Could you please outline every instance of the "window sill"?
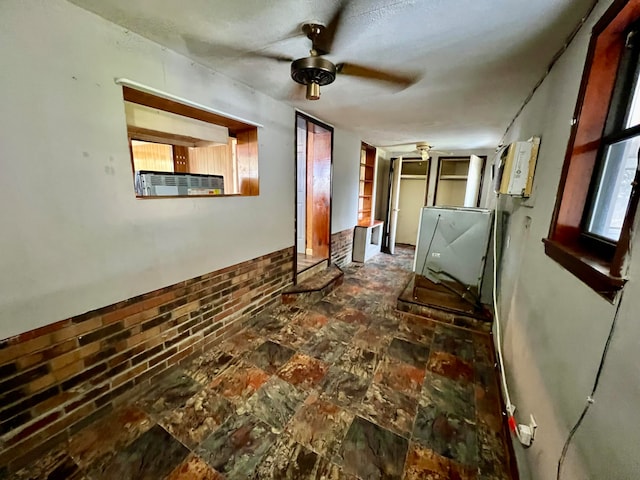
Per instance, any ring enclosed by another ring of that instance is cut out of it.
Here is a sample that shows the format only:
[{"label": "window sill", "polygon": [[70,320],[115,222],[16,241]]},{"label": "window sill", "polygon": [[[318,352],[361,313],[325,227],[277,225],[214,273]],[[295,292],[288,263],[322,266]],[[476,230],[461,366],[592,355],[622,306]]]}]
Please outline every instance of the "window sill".
[{"label": "window sill", "polygon": [[609,263],[595,257],[577,246],[571,246],[562,244],[557,241],[546,238],[542,240],[545,245],[545,251],[546,255],[553,259],[599,294],[610,301],[613,301],[618,291],[622,289],[626,281],[624,278],[611,275]]},{"label": "window sill", "polygon": [[233,193],[231,194],[208,194],[186,195],[136,195],[136,199],[144,200],[163,199],[191,198],[206,198],[231,197],[254,196],[258,195],[244,195],[240,193]]}]

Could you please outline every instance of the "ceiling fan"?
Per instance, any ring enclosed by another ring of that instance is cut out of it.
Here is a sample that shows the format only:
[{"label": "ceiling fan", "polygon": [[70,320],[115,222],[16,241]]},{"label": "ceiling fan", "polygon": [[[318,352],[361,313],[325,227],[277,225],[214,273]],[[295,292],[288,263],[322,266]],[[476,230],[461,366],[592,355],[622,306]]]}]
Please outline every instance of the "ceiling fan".
[{"label": "ceiling fan", "polygon": [[297,83],[306,87],[306,99],[311,100],[318,100],[320,96],[320,87],[334,83],[337,74],[353,76],[383,82],[403,88],[410,86],[418,80],[417,76],[399,74],[356,64],[343,62],[335,64],[323,57],[331,52],[333,44],[345,6],[344,2],[335,13],[327,25],[319,23],[306,23],[302,25],[302,32],[313,42],[309,57],[295,59],[290,57],[259,52],[254,52],[254,55],[281,61],[291,62],[291,78]]},{"label": "ceiling fan", "polygon": [[394,145],[387,146],[381,147],[391,152],[403,153],[410,154],[415,153],[419,154],[422,160],[427,161],[431,156],[431,154],[446,155],[452,155],[452,152],[449,152],[437,150],[433,150],[433,146],[426,142],[417,142],[417,143]]}]

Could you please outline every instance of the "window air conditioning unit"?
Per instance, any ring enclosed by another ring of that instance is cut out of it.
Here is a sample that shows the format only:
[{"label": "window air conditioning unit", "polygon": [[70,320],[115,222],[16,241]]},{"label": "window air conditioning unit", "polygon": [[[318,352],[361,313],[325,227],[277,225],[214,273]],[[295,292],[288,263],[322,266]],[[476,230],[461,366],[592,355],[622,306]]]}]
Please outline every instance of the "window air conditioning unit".
[{"label": "window air conditioning unit", "polygon": [[136,195],[144,197],[151,196],[176,196],[199,195],[224,195],[224,180],[222,175],[213,175],[163,172],[149,171],[137,171],[135,177],[135,187]]},{"label": "window air conditioning unit", "polygon": [[529,197],[532,191],[533,179],[538,153],[540,142],[540,137],[534,137],[527,141],[520,141],[512,143],[506,148],[494,167],[496,168],[494,176],[495,181],[493,190],[497,193],[522,197]]}]

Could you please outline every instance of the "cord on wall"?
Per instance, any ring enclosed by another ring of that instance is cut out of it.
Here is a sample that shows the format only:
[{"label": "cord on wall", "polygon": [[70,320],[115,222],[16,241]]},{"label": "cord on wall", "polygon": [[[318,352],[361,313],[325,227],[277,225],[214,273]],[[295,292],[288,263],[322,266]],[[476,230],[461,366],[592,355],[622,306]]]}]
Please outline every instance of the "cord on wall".
[{"label": "cord on wall", "polygon": [[[501,377],[505,398],[507,411],[511,420],[513,411],[510,409],[515,409],[511,403],[510,397],[506,380],[502,350],[501,332],[497,296],[497,237],[498,233],[497,229],[498,223],[498,210],[499,194],[496,194],[496,204],[494,212],[493,245],[493,295],[494,317],[494,323],[496,327],[496,339],[499,367],[501,371]],[[513,428],[510,422],[510,428]]]},{"label": "cord on wall", "polygon": [[607,339],[603,351],[590,395],[587,397],[585,405],[577,421],[572,428],[564,444],[561,455],[558,461],[556,479],[560,480],[562,467],[572,440],[575,434],[578,430],[587,414],[587,413],[594,401],[595,394],[597,390],[604,365],[606,360],[617,323],[624,294],[624,289],[620,295],[615,311]]},{"label": "cord on wall", "polygon": [[[515,418],[515,413],[516,407],[512,404],[507,383],[502,350],[502,337],[499,311],[497,298],[498,294],[497,283],[497,271],[498,267],[497,256],[498,214],[499,193],[496,193],[496,204],[494,212],[493,239],[493,295],[494,321],[496,337],[496,347],[498,358],[498,365],[500,369],[500,375],[507,409],[509,429],[517,436],[519,442],[526,448],[530,446],[534,439],[537,426],[533,415],[530,415],[530,424],[518,424]],[[500,155],[500,150],[496,155],[496,159]]]}]

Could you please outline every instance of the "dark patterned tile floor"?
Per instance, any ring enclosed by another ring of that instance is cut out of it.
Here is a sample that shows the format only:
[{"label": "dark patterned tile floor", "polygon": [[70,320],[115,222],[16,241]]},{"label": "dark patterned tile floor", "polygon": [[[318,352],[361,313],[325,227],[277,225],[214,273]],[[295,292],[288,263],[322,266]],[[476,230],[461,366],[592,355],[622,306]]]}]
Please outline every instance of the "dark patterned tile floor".
[{"label": "dark patterned tile floor", "polygon": [[255,319],[248,328],[197,358],[193,358],[156,382],[147,394],[74,435],[67,445],[62,445],[18,473],[16,479],[58,478],[88,480],[110,479],[225,480],[241,479],[344,480],[394,479],[464,479],[511,480],[499,401],[498,380],[493,365],[493,348],[490,336],[399,313],[395,309],[396,300],[409,278],[413,251],[402,247],[396,256],[380,254],[367,263],[346,267],[343,284],[316,304],[279,306]]}]

